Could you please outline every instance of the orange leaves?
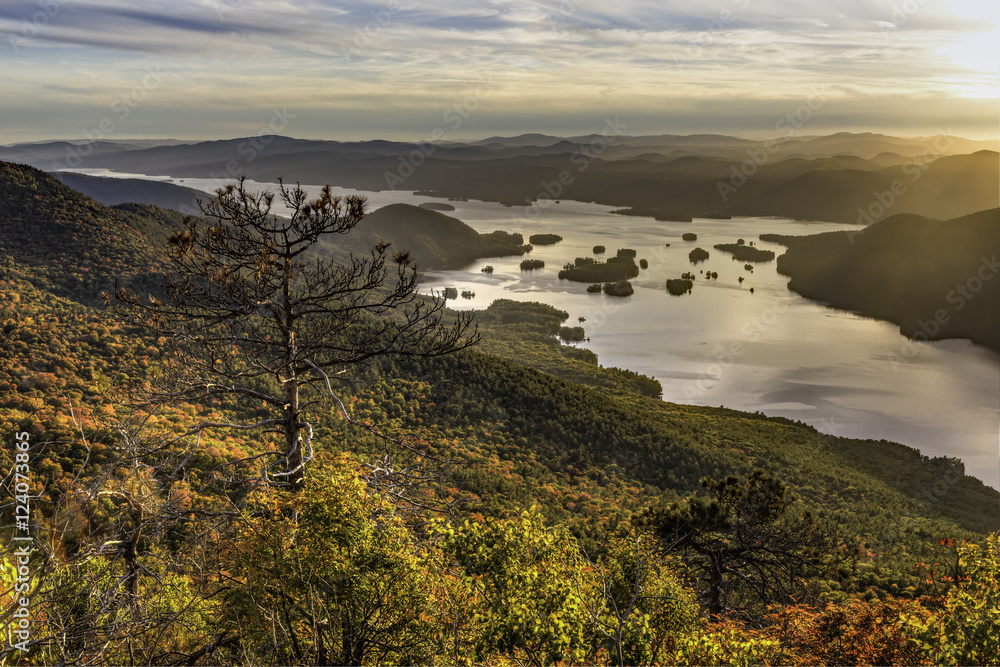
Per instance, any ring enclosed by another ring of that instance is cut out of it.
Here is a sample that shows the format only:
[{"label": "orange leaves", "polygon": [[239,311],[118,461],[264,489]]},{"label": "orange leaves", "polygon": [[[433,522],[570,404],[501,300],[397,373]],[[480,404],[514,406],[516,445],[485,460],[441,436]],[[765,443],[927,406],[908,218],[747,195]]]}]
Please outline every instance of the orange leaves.
[{"label": "orange leaves", "polygon": [[885,601],[874,600],[870,601],[853,600],[843,603],[828,603],[824,607],[792,606],[775,608],[767,617],[771,624],[766,631],[768,635],[777,638],[802,661],[794,664],[843,664],[866,665],[895,664],[920,664],[924,662],[923,651],[914,638],[911,619],[927,619],[932,614],[919,601],[889,599]]}]

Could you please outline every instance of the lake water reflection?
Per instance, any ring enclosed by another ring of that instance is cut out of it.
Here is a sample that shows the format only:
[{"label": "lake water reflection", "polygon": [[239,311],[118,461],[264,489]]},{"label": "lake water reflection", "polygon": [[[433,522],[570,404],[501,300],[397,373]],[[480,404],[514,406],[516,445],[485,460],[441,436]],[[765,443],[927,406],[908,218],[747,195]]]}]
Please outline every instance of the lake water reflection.
[{"label": "lake water reflection", "polygon": [[[657,378],[662,384],[664,401],[724,407],[798,419],[834,435],[895,441],[918,448],[926,455],[958,457],[965,462],[967,472],[1000,489],[1000,355],[962,340],[919,344],[900,335],[898,326],[826,307],[790,292],[773,262],[756,264],[752,272],[713,245],[742,239],[780,254],[781,246],[758,241],[759,233],[809,234],[857,227],[847,225],[768,218],[666,222],[610,214],[606,206],[567,201],[535,209],[472,201],[454,203],[453,215],[480,231],[500,229],[530,234],[550,231],[565,238],[553,246],[536,246],[530,257],[546,261],[543,270],[521,272],[521,257],[485,258],[461,270],[428,273],[421,288],[425,293],[451,287],[476,293],[474,298],[449,301],[455,309],[482,309],[498,298],[545,302],[568,312],[573,327],[581,316],[589,340],[581,344],[598,354],[602,365],[625,368]],[[610,256],[619,248],[633,248],[650,263],[632,283],[636,294],[626,299],[586,293],[585,284],[557,279],[559,268],[576,257],[591,256],[593,245],[605,245]],[[366,194],[373,209],[392,202],[419,203],[438,200],[392,191]],[[691,294],[675,297],[665,291],[665,281],[691,270],[698,276]],[[160,179],[211,192],[218,184],[208,179]],[[710,259],[693,267],[687,253],[697,246],[709,250]],[[698,234],[697,242],[682,241],[685,231]],[[699,271],[717,271],[718,279],[706,279]],[[480,272],[486,264],[495,267],[491,276]],[[101,175],[128,176],[95,170],[80,170]],[[273,184],[249,183],[254,187],[277,187]],[[357,191],[334,189],[343,195]]]},{"label": "lake water reflection", "polygon": [[[659,379],[665,401],[765,412],[800,420],[834,435],[891,440],[916,447],[928,456],[956,456],[965,462],[967,472],[1000,489],[997,407],[1000,403],[1000,355],[960,339],[926,344],[906,339],[896,325],[829,308],[789,291],[774,262],[756,264],[752,272],[713,245],[744,240],[781,254],[783,247],[758,240],[760,233],[811,234],[856,226],[766,218],[665,222],[609,214],[608,207],[565,201],[542,209],[508,208],[480,202],[455,202],[455,215],[480,231],[502,229],[524,233],[552,232],[565,238],[554,246],[536,246],[530,257],[547,263],[542,270],[521,272],[520,257],[483,259],[460,271],[428,273],[425,291],[451,286],[476,293],[475,298],[451,300],[453,308],[484,308],[497,298],[541,301],[567,311],[574,327],[579,316],[590,340],[582,344],[598,354],[602,365],[624,367]],[[619,248],[633,248],[650,263],[632,283],[636,294],[626,299],[586,293],[586,285],[558,279],[558,269],[578,256],[591,256],[593,245],[605,245],[610,256]],[[697,276],[692,293],[675,298],[665,291],[665,280],[692,270]],[[693,267],[687,253],[697,246],[709,250],[710,259]],[[682,241],[685,231],[698,234],[697,242]],[[706,279],[699,271],[718,272],[718,279]],[[479,271],[488,264],[495,268],[491,276]]]}]

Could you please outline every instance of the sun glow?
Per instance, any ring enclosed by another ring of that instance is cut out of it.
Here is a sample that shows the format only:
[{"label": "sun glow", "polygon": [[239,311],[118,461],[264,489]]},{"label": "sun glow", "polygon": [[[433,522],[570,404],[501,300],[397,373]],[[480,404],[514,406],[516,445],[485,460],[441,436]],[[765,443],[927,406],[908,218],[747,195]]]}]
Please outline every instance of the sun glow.
[{"label": "sun glow", "polygon": [[948,58],[951,64],[966,75],[956,80],[956,87],[964,97],[996,97],[1000,78],[1000,52],[997,47],[1000,37],[1000,5],[979,0],[946,0],[941,3],[956,16],[979,25],[979,30],[958,33],[950,44],[936,48],[937,53]]}]

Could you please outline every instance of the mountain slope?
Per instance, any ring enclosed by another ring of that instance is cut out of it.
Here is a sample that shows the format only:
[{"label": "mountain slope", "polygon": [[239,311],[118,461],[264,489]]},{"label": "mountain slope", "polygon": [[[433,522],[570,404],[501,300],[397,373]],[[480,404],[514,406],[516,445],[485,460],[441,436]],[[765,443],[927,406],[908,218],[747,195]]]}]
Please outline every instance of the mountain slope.
[{"label": "mountain slope", "polygon": [[107,207],[64,185],[48,174],[32,167],[0,162],[0,254],[8,256],[10,269],[60,294],[73,294],[87,300],[97,299],[98,292],[119,278],[146,274],[160,266],[160,249],[168,231],[175,226],[179,228],[181,214],[155,209],[137,214],[134,208],[115,209]]},{"label": "mountain slope", "polygon": [[992,151],[981,151],[973,154],[911,160],[904,164],[874,170],[870,168],[820,168],[824,161],[814,161],[811,170],[786,178],[775,178],[774,169],[762,168],[759,178],[749,180],[748,184],[732,195],[730,212],[739,215],[770,215],[866,224],[895,214],[912,213],[938,218],[954,218],[1000,205],[1000,155]]},{"label": "mountain slope", "polygon": [[367,214],[358,227],[358,231],[374,239],[390,241],[395,249],[409,251],[421,269],[434,269],[455,268],[469,263],[479,258],[521,254],[523,240],[520,234],[510,234],[500,231],[482,235],[460,220],[438,212],[406,204],[391,204]]},{"label": "mountain slope", "polygon": [[113,206],[125,203],[135,203],[152,205],[162,208],[175,210],[192,215],[198,214],[197,200],[208,201],[213,196],[200,190],[160,181],[92,176],[68,172],[57,172],[52,174],[57,180],[79,192],[107,206]]},{"label": "mountain slope", "polygon": [[787,245],[788,251],[778,259],[777,270],[791,278],[789,287],[802,295],[896,323],[904,334],[924,339],[967,338],[1000,351],[1000,253],[1000,210],[996,208],[944,222],[913,215],[897,215],[854,233],[835,232],[803,237],[767,237]]},{"label": "mountain slope", "polygon": [[[843,222],[864,222],[905,211],[949,219],[998,205],[1000,197],[996,143],[949,137],[900,138],[882,135],[840,133],[824,137],[783,138],[772,144],[716,135],[630,137],[589,135],[567,138],[533,135],[504,139],[495,137],[475,144],[446,143],[422,144],[382,141],[355,142],[311,141],[275,136],[139,148],[114,145],[94,147],[85,165],[138,173],[233,180],[243,173],[260,182],[272,182],[277,179],[376,190],[391,188],[434,191],[442,196],[480,199],[515,206],[529,205],[559,185],[557,198],[592,201],[610,206],[668,212],[675,217],[734,215],[769,215]],[[64,144],[4,147],[0,152],[37,161],[66,151]],[[892,192],[900,188],[889,205],[880,204],[878,195]],[[719,191],[727,183],[736,191]]]},{"label": "mountain slope", "polygon": [[[344,388],[345,403],[355,418],[401,437],[416,434],[431,454],[465,461],[456,471],[455,486],[474,495],[473,518],[496,518],[537,504],[551,521],[565,523],[590,548],[622,527],[642,508],[696,489],[700,478],[746,473],[755,466],[783,478],[849,550],[877,553],[877,567],[854,576],[847,567],[839,583],[848,591],[903,589],[921,584],[911,565],[930,558],[940,538],[971,538],[1000,526],[1000,493],[967,476],[959,460],[930,459],[903,445],[825,436],[798,422],[723,409],[673,405],[642,395],[650,383],[598,367],[593,356],[579,350],[565,355],[550,340],[566,315],[547,306],[506,303],[492,308],[482,316],[489,349],[499,354],[472,351],[437,359],[390,359],[362,382]],[[169,212],[137,204],[108,210],[35,170],[1,164],[3,266],[19,261],[31,271],[4,275],[0,317],[6,333],[0,348],[0,415],[9,430],[33,429],[33,441],[49,443],[34,464],[45,507],[55,508],[75,483],[107,474],[101,467],[119,454],[109,447],[80,448],[78,429],[67,409],[66,395],[73,397],[75,409],[102,410],[110,376],[139,380],[169,352],[164,343],[123,327],[113,315],[55,298],[24,280],[48,265],[71,274],[83,251],[117,255],[133,271],[146,259],[156,263],[155,239],[171,219]],[[363,431],[351,431],[335,410],[316,410],[316,454],[328,457],[340,447],[360,456],[385,456],[385,442]],[[260,453],[261,441],[251,435],[230,434],[202,443],[191,458],[192,478],[205,477],[239,457]],[[173,405],[158,428],[183,433],[188,419],[259,419],[230,403]],[[37,234],[5,234],[19,220],[44,225],[47,214],[72,233],[36,258]],[[458,220],[431,215],[420,223],[438,234],[457,235],[456,244],[473,238]],[[382,213],[384,230],[409,232],[415,220],[413,206]],[[573,362],[556,369],[562,356]]]}]

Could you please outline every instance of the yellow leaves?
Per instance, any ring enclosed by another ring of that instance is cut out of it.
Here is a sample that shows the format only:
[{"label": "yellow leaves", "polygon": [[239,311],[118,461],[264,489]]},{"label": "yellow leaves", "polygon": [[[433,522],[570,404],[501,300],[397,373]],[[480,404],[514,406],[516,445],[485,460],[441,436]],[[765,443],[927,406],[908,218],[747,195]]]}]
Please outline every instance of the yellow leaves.
[{"label": "yellow leaves", "polygon": [[7,556],[0,559],[0,609],[9,609],[16,596],[14,589],[17,578],[17,570],[14,564],[7,559]]},{"label": "yellow leaves", "polygon": [[948,593],[943,609],[925,622],[921,619],[914,623],[919,641],[931,648],[930,654],[934,661],[943,664],[982,664],[984,660],[994,660],[1000,653],[1000,591],[997,587],[997,581],[1000,576],[1000,533],[993,533],[983,545],[971,544],[961,545],[957,549],[961,565],[967,573]]},{"label": "yellow leaves", "polygon": [[788,664],[787,659],[780,651],[780,642],[764,638],[759,634],[744,628],[732,621],[726,621],[708,626],[702,631],[681,639],[677,644],[677,649],[673,660],[674,664],[683,665],[765,665]]}]

